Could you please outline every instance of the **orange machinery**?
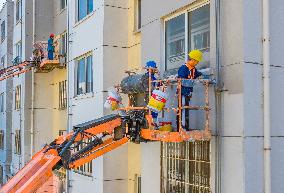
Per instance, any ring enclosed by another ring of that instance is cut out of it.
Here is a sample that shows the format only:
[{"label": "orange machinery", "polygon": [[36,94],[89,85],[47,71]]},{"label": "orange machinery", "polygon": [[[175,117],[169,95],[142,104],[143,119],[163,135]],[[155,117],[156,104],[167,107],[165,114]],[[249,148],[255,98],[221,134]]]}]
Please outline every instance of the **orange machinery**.
[{"label": "orange machinery", "polygon": [[[25,193],[34,192],[42,186],[53,174],[53,170],[57,170],[63,167],[68,170],[76,168],[97,158],[130,141],[137,143],[149,141],[182,142],[182,141],[199,140],[210,140],[211,136],[209,128],[209,121],[206,121],[205,130],[197,130],[188,132],[180,128],[178,132],[173,132],[154,130],[151,127],[151,118],[148,114],[147,109],[131,107],[127,107],[127,112],[124,116],[116,115],[110,115],[91,121],[75,126],[72,132],[66,135],[60,136],[51,143],[45,146],[42,150],[35,154],[29,163],[23,168],[0,189],[0,193]],[[85,144],[83,148],[78,148],[81,144]],[[203,109],[209,111],[209,109],[204,107]],[[194,109],[198,107],[190,107]]]},{"label": "orange machinery", "polygon": [[[181,79],[174,82],[178,89],[178,96],[179,100],[177,108],[172,108],[179,116],[179,125],[177,131],[172,132],[168,131],[162,131],[153,129],[152,124],[152,120],[149,111],[146,107],[136,107],[129,103],[128,107],[120,109],[126,112],[125,116],[113,115],[109,115],[74,127],[73,131],[66,135],[60,136],[33,156],[33,158],[12,178],[0,189],[0,193],[23,193],[34,192],[42,186],[47,181],[51,178],[53,171],[62,168],[69,170],[79,167],[97,158],[130,141],[137,143],[149,141],[179,142],[197,140],[211,140],[211,132],[209,126],[209,81],[204,79],[202,82],[205,88],[205,106],[182,106],[180,89],[181,85]],[[181,113],[182,109],[195,110],[205,110],[205,120],[204,129],[200,130],[185,131],[181,125]],[[29,61],[24,63],[4,69],[0,73],[0,81],[29,71],[34,66]],[[149,79],[149,90],[151,89],[151,79]],[[84,148],[77,148],[84,143]],[[149,96],[152,93],[149,91]]]},{"label": "orange machinery", "polygon": [[[123,118],[117,115],[111,115],[76,126],[71,133],[59,137],[50,144],[45,146],[42,150],[35,154],[28,164],[23,168],[0,189],[0,193],[15,193],[13,192],[23,193],[34,192],[44,184],[52,175],[53,170],[63,167],[67,169],[74,169],[118,147],[128,142],[129,138],[128,133],[123,132]],[[84,148],[83,148],[76,152],[78,146],[83,143],[86,143]]]},{"label": "orange machinery", "polygon": [[21,74],[25,73],[31,70],[33,66],[34,62],[32,61],[26,61],[19,64],[14,65],[6,68],[0,69],[0,81],[2,81],[9,78],[20,75]]}]

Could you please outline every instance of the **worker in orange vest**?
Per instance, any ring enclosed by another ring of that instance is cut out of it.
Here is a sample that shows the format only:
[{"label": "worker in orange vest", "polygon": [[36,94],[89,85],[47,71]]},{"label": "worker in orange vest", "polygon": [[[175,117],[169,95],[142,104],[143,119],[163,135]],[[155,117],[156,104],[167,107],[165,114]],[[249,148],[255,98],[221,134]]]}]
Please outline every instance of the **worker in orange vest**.
[{"label": "worker in orange vest", "polygon": [[[194,81],[190,81],[197,78],[203,75],[203,74],[196,69],[196,65],[202,60],[202,52],[198,50],[192,50],[189,54],[189,58],[186,64],[182,65],[178,70],[178,78],[182,79],[181,83],[182,85],[181,91],[182,99],[182,106],[188,106],[191,98],[192,96]],[[189,110],[183,109],[182,112],[182,126],[187,130],[189,130]]]}]

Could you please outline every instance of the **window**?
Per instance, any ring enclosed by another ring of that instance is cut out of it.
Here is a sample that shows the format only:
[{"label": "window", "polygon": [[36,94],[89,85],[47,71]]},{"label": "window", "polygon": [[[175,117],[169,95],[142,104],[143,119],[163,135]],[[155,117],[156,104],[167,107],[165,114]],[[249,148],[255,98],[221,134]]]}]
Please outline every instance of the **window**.
[{"label": "window", "polygon": [[15,45],[16,49],[16,58],[18,58],[18,61],[17,61],[19,64],[22,60],[22,44],[23,43],[19,42]]},{"label": "window", "polygon": [[141,181],[141,176],[139,174],[135,174],[135,178],[133,179],[135,179],[134,184],[135,182],[135,186],[134,189],[135,187],[134,192],[137,193],[142,193],[141,186],[142,188],[141,184],[142,186]]},{"label": "window", "polygon": [[4,150],[4,130],[0,130],[0,149],[3,150]]},{"label": "window", "polygon": [[20,19],[21,15],[21,0],[17,0],[16,3],[16,21],[17,23]]},{"label": "window", "polygon": [[21,139],[20,130],[15,130],[15,140],[14,138],[15,142],[15,149],[14,153],[18,155],[21,155]]},{"label": "window", "polygon": [[[190,12],[187,12],[169,20],[165,21],[165,52],[166,70],[178,68],[182,64],[184,63],[188,56],[187,55],[190,50],[197,49],[201,50],[203,52],[204,64],[209,64],[210,37],[210,9],[209,5],[205,5],[202,7],[194,10]],[[188,34],[185,34],[187,30]],[[186,17],[188,18],[186,21]]]},{"label": "window", "polygon": [[91,56],[84,57],[78,60],[77,65],[77,95],[93,92],[93,69],[92,64],[93,66],[92,60],[92,56],[90,55]]},{"label": "window", "polygon": [[86,75],[87,79],[86,86],[87,91],[86,92],[88,93],[93,92],[93,69],[92,56],[88,56],[87,59],[87,64]]},{"label": "window", "polygon": [[78,0],[78,21],[82,20],[84,18],[93,11],[93,0]]},{"label": "window", "polygon": [[188,29],[189,35],[189,47],[188,45],[189,51],[194,49],[198,49],[202,51],[209,49],[210,45],[210,10],[209,5],[207,5],[199,9],[197,9],[193,11],[188,14],[189,30]]},{"label": "window", "polygon": [[1,59],[1,64],[0,69],[5,67],[5,56],[2,56]]},{"label": "window", "polygon": [[67,47],[67,33],[63,33],[60,38],[60,55],[65,56],[66,55]]},{"label": "window", "polygon": [[66,8],[67,2],[67,0],[60,0],[60,6],[61,10]]},{"label": "window", "polygon": [[172,68],[178,68],[181,64],[181,63],[185,61],[185,15],[183,14],[179,16],[166,22],[166,62],[167,68],[165,69]]},{"label": "window", "polygon": [[67,133],[66,130],[59,130],[59,136],[65,135]]},{"label": "window", "polygon": [[17,110],[21,108],[21,85],[17,85],[19,86],[16,86],[15,91],[15,110]]},{"label": "window", "polygon": [[1,93],[0,96],[0,112],[4,112],[4,93]]},{"label": "window", "polygon": [[141,0],[135,0],[135,16],[134,14],[135,20],[135,30],[139,30],[140,29],[142,24],[141,23],[141,10],[142,12],[141,7]]},{"label": "window", "polygon": [[59,109],[64,110],[62,109],[66,109],[67,105],[67,80],[60,82],[59,83]]},{"label": "window", "polygon": [[4,20],[1,24],[1,41],[4,41],[6,35],[5,34],[5,22]]},{"label": "window", "polygon": [[211,193],[210,182],[210,141],[199,141],[197,142],[168,143],[162,143],[161,167],[161,177],[162,191],[160,192],[166,193],[170,192],[185,193],[189,192],[200,193]]},{"label": "window", "polygon": [[[90,176],[92,176],[92,161],[89,162],[75,169],[74,168],[74,172],[79,173],[83,175]],[[84,142],[80,144],[76,147],[76,151],[78,151],[85,147],[87,143],[89,143],[93,140],[91,139],[86,139],[82,141]]]},{"label": "window", "polygon": [[3,170],[3,166],[1,165],[0,165],[0,183],[2,186],[4,182],[3,179],[3,172],[4,174]]}]

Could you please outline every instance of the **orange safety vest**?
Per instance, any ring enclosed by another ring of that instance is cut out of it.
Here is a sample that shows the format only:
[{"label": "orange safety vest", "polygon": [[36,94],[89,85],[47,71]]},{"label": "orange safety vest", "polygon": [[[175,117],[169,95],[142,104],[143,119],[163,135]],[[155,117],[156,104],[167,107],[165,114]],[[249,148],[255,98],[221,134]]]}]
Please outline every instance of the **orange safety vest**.
[{"label": "orange safety vest", "polygon": [[190,66],[187,62],[186,65],[188,69],[189,69],[190,73],[188,77],[188,79],[194,79],[195,75],[195,69],[196,71],[195,67]]}]

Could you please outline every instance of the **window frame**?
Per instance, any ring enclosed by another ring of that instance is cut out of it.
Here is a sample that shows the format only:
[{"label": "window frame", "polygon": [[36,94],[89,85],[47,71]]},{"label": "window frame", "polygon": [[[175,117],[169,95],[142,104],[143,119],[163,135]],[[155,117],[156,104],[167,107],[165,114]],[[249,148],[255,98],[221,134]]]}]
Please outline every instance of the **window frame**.
[{"label": "window frame", "polygon": [[3,55],[0,60],[1,60],[0,63],[1,64],[0,69],[3,68],[5,68],[5,55]]},{"label": "window frame", "polygon": [[17,85],[15,88],[14,103],[15,108],[13,109],[17,110],[20,110],[21,108],[21,85]]},{"label": "window frame", "polygon": [[5,98],[5,93],[3,92],[1,93],[0,94],[0,112],[3,113],[5,108],[4,104],[5,106],[4,102],[5,104],[4,100],[5,102],[4,96]]},{"label": "window frame", "polygon": [[142,27],[142,0],[135,0],[134,3],[134,32],[140,32]]},{"label": "window frame", "polygon": [[[167,61],[167,57],[166,46],[167,48],[166,41],[166,22],[179,16],[184,14],[185,20],[185,58],[184,62],[186,63],[188,59],[188,53],[186,53],[190,50],[188,50],[189,34],[188,28],[189,24],[188,17],[190,12],[194,12],[193,11],[203,7],[204,6],[209,5],[210,8],[210,0],[204,0],[199,2],[192,4],[194,5],[190,5],[183,10],[177,13],[168,15],[162,18],[164,19],[163,24],[164,31],[163,36],[164,34],[163,41],[163,51],[164,57],[163,55],[164,62],[164,66],[165,71],[177,69],[178,68],[169,68],[168,69],[166,59]],[[209,43],[209,50],[210,48],[210,41]],[[210,38],[210,33],[209,36]],[[210,26],[209,27],[210,29]]]},{"label": "window frame", "polygon": [[59,130],[59,136],[63,136],[63,135],[67,134],[67,131],[65,130]]},{"label": "window frame", "polygon": [[[60,0],[60,9],[61,11],[65,9],[66,9],[67,5],[67,0]],[[64,2],[64,3],[63,4],[63,2]]]},{"label": "window frame", "polygon": [[4,168],[2,164],[0,164],[0,181],[1,187],[4,183]]},{"label": "window frame", "polygon": [[[60,34],[60,47],[59,52],[61,56],[66,56],[67,52],[67,42],[68,44],[67,39],[67,32],[62,32],[64,33]],[[63,45],[64,42],[64,47]],[[63,38],[64,36],[64,40]]]},{"label": "window frame", "polygon": [[15,12],[16,16],[15,14],[16,23],[19,23],[17,22],[21,21],[22,17],[21,19],[22,15],[21,17],[21,12],[22,0],[16,0],[15,6],[16,8]]},{"label": "window frame", "polygon": [[[89,162],[88,162],[81,166],[77,168],[73,169],[74,172],[85,176],[92,177],[93,172],[93,168],[92,161],[91,161]],[[82,143],[76,147],[76,151],[78,151],[82,149],[82,148],[86,146],[85,143],[90,143],[92,140],[92,138],[87,139],[83,140],[83,143]]]},{"label": "window frame", "polygon": [[[75,86],[75,96],[79,96],[84,95],[91,93],[93,93],[94,89],[93,87],[94,83],[94,77],[93,79],[94,74],[93,67],[93,54],[90,52],[80,57],[76,58],[76,64],[75,79],[76,83],[74,84]],[[78,77],[79,62],[80,60],[84,60],[85,66],[84,71],[85,81],[84,83],[85,89],[82,93],[78,93],[79,87]],[[91,58],[91,70],[92,74],[91,78],[92,82],[91,83],[91,88],[89,92],[88,93],[87,87],[88,79],[87,81],[88,74],[88,70],[87,72],[88,66],[88,60],[87,60],[90,56]]]},{"label": "window frame", "polygon": [[15,149],[14,154],[21,155],[21,130],[15,130],[14,143],[15,146],[14,147]]},{"label": "window frame", "polygon": [[4,146],[5,141],[5,134],[4,130],[0,130],[0,150],[4,150],[4,149],[5,144]]},{"label": "window frame", "polygon": [[[86,15],[84,15],[81,19],[80,16],[80,0],[76,0],[76,13],[77,11],[76,17],[76,21],[79,22],[83,20],[88,17],[88,16],[94,12],[94,0],[86,0],[86,6],[84,10],[85,12],[86,10]],[[88,10],[90,9],[89,4],[90,6],[90,2],[92,2],[92,10]]]},{"label": "window frame", "polygon": [[4,41],[6,38],[6,24],[5,20],[1,22],[1,42],[5,42]]},{"label": "window frame", "polygon": [[[191,191],[197,189],[202,186],[203,192],[207,193],[211,192],[211,184],[210,182],[212,173],[211,172],[211,141],[196,141],[194,142],[189,142],[173,143],[161,142],[161,169],[160,178],[161,188],[161,192],[173,192],[178,189],[181,192],[193,192]],[[182,184],[182,186],[179,185]]]},{"label": "window frame", "polygon": [[67,80],[66,80],[59,82],[59,110],[65,110],[67,107]]},{"label": "window frame", "polygon": [[14,58],[18,57],[19,59],[18,63],[19,61],[19,64],[22,60],[22,42],[20,41],[15,44],[16,57]]}]

